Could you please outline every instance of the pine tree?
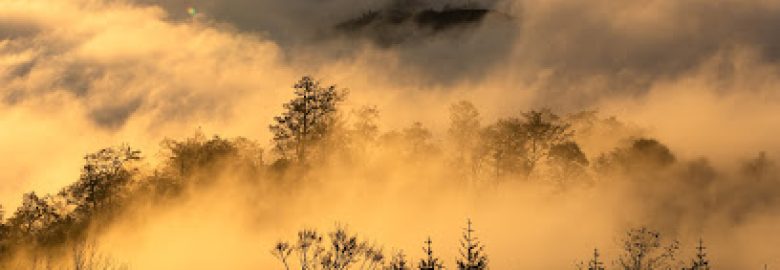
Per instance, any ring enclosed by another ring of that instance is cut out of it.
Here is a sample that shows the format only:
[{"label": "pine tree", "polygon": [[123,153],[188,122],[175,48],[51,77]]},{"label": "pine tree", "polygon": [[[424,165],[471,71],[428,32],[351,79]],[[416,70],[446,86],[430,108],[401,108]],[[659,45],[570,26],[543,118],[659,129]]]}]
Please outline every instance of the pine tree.
[{"label": "pine tree", "polygon": [[484,245],[481,244],[477,237],[473,236],[474,231],[472,227],[472,221],[468,220],[467,226],[464,230],[460,253],[461,257],[457,261],[457,266],[459,270],[482,270],[487,269],[488,259],[484,252]]},{"label": "pine tree", "polygon": [[312,150],[313,146],[322,141],[330,134],[336,120],[337,105],[346,98],[346,91],[337,89],[334,85],[322,87],[319,82],[309,76],[305,76],[293,86],[295,97],[283,106],[285,110],[281,115],[274,118],[275,123],[269,126],[272,133],[276,151],[286,159],[293,159],[300,163],[306,163],[307,157]]},{"label": "pine tree", "polygon": [[700,239],[697,247],[697,251],[696,258],[693,260],[692,265],[690,268],[686,268],[683,270],[709,270],[709,262],[706,257],[705,247],[704,247],[702,238]]},{"label": "pine tree", "polygon": [[426,246],[422,248],[425,254],[427,254],[425,258],[420,260],[418,264],[418,270],[437,270],[444,269],[443,265],[439,258],[435,257],[432,250],[432,242],[429,236],[425,242]]},{"label": "pine tree", "polygon": [[590,261],[589,262],[588,266],[588,270],[605,270],[603,262],[599,260],[600,255],[598,251],[598,249],[594,249],[593,259]]},{"label": "pine tree", "polygon": [[391,260],[389,264],[385,269],[388,270],[410,270],[411,268],[407,265],[408,263],[402,250],[396,253]]}]

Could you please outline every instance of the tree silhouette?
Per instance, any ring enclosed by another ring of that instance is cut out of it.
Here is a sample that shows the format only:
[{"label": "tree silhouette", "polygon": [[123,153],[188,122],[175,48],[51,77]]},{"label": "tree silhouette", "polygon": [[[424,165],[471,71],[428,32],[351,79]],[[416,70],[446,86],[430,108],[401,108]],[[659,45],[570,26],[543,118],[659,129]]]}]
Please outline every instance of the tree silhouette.
[{"label": "tree silhouette", "polygon": [[[125,270],[129,269],[129,265],[118,262],[114,259],[99,251],[97,245],[93,242],[82,241],[72,246],[71,257],[71,261],[72,265],[71,269],[76,270]],[[51,269],[49,266],[47,269]]]},{"label": "tree silhouette", "polygon": [[364,251],[361,265],[359,269],[364,270],[374,270],[378,268],[383,266],[385,258],[381,248],[379,248],[369,245],[367,245]]},{"label": "tree silhouette", "polygon": [[305,76],[293,86],[295,97],[283,105],[284,111],[281,115],[274,118],[274,123],[269,128],[273,134],[274,150],[286,159],[292,159],[302,164],[307,163],[307,157],[314,146],[325,139],[329,135],[336,120],[338,104],[346,98],[346,91],[337,89],[334,85],[324,87],[310,76]]},{"label": "tree silhouette", "polygon": [[384,269],[389,270],[411,270],[411,269],[408,265],[408,263],[402,250],[399,250],[391,259],[389,265]]},{"label": "tree silhouette", "polygon": [[358,160],[365,160],[370,152],[370,148],[377,142],[377,138],[379,134],[378,119],[379,121],[379,110],[374,106],[363,106],[352,111],[353,120],[349,134],[349,139],[351,154],[356,155],[354,158]]},{"label": "tree silhouette", "polygon": [[238,155],[238,149],[232,142],[226,139],[215,136],[210,139],[199,133],[194,136],[180,141],[170,140],[164,140],[163,144],[168,159],[167,164],[179,177],[189,177],[199,171],[207,170],[212,168],[220,162],[224,160]]},{"label": "tree silhouette", "polygon": [[593,258],[589,261],[588,266],[588,270],[605,270],[604,265],[604,263],[599,259],[600,255],[598,251],[598,249],[594,249],[594,251]]},{"label": "tree silhouette", "polygon": [[523,147],[525,143],[525,136],[523,136],[521,120],[515,118],[499,119],[497,122],[483,130],[481,135],[482,139],[481,152],[489,161],[490,165],[494,171],[493,174],[497,180],[507,173],[513,173],[522,171],[526,169],[524,166],[525,153]]},{"label": "tree silhouette", "polygon": [[378,123],[379,117],[379,110],[374,106],[363,106],[351,112],[355,118],[352,127],[354,136],[358,138],[362,141],[371,142],[375,140],[378,135],[379,131]]},{"label": "tree silhouette", "polygon": [[367,246],[366,242],[360,242],[356,235],[350,235],[345,229],[340,227],[333,232],[329,233],[330,249],[326,250],[322,259],[322,265],[323,269],[327,269],[340,270],[347,269],[358,260],[360,254],[364,252]]},{"label": "tree silhouette", "polygon": [[548,155],[548,161],[555,172],[554,177],[558,179],[561,186],[565,187],[568,180],[584,173],[585,169],[589,163],[587,158],[580,148],[578,144],[572,141],[570,141],[552,146]]},{"label": "tree silhouette", "polygon": [[69,196],[69,200],[77,206],[76,210],[82,213],[89,213],[107,205],[111,206],[117,196],[121,195],[120,191],[124,189],[129,182],[136,171],[128,166],[129,162],[141,160],[140,151],[132,149],[128,146],[121,146],[114,148],[106,148],[102,149],[97,152],[89,154],[84,157],[85,161],[79,180],[67,188],[64,193]]},{"label": "tree silhouette", "polygon": [[630,146],[616,149],[610,153],[601,155],[596,162],[596,170],[603,174],[608,174],[617,172],[621,173],[632,172],[657,172],[669,166],[677,160],[668,147],[654,139],[642,138],[632,140]]},{"label": "tree silhouette", "polygon": [[302,270],[311,269],[316,269],[319,257],[320,257],[323,251],[322,247],[320,246],[322,242],[322,237],[314,230],[303,230],[298,233],[298,240],[297,247],[299,255],[299,259],[300,265]]},{"label": "tree silhouette", "polygon": [[425,253],[426,257],[420,260],[418,264],[418,270],[439,270],[444,269],[443,265],[439,258],[435,257],[433,254],[432,246],[432,242],[430,236],[425,242],[426,246],[423,247],[423,252]]},{"label": "tree silhouette", "polygon": [[280,260],[283,264],[286,270],[290,269],[288,258],[291,254],[293,250],[289,243],[285,242],[281,241],[283,242],[278,242],[272,250],[271,252],[273,256]]},{"label": "tree silhouette", "polygon": [[467,225],[462,236],[460,253],[460,257],[457,261],[457,266],[459,270],[482,270],[487,269],[488,263],[488,259],[484,252],[484,247],[480,242],[477,237],[473,235],[474,231],[472,227],[472,222],[468,219]]},{"label": "tree silhouette", "polygon": [[362,269],[375,269],[382,266],[384,261],[384,257],[381,250],[370,245],[366,242],[358,239],[357,235],[351,234],[344,228],[340,227],[328,234],[328,238],[325,242],[323,238],[317,231],[307,229],[300,231],[298,234],[297,244],[293,245],[283,241],[278,242],[271,250],[272,255],[275,257],[284,265],[285,269],[289,269],[293,266],[289,258],[293,254],[298,257],[298,264],[301,270],[312,270],[316,269],[329,270],[346,270],[356,265],[360,265]]},{"label": "tree silhouette", "polygon": [[559,117],[546,110],[542,111],[532,111],[523,114],[524,120],[521,126],[521,131],[525,136],[524,150],[526,159],[526,174],[530,174],[536,167],[539,161],[548,156],[551,150],[554,146],[568,142],[573,135],[569,125],[561,122]]},{"label": "tree silhouette", "polygon": [[408,150],[407,156],[414,159],[425,155],[429,155],[436,152],[438,150],[432,141],[433,136],[431,132],[419,122],[414,122],[411,126],[403,130],[401,135],[404,143],[405,143]]},{"label": "tree silhouette", "polygon": [[18,207],[11,218],[9,219],[8,224],[17,235],[22,237],[29,236],[35,236],[46,228],[51,224],[55,222],[59,219],[60,215],[44,198],[40,197],[34,192],[30,192],[23,195],[22,205]]},{"label": "tree silhouette", "polygon": [[636,229],[632,229],[628,231],[625,239],[623,239],[623,253],[618,260],[618,265],[624,270],[653,270],[670,269],[674,260],[679,247],[677,242],[673,241],[667,246],[662,245],[660,234],[643,227]]},{"label": "tree silhouette", "polygon": [[455,155],[455,168],[460,168],[470,170],[472,176],[477,175],[479,154],[476,152],[479,143],[481,126],[479,113],[472,103],[467,101],[460,101],[450,106],[450,126],[448,132],[454,147]]},{"label": "tree silhouette", "polygon": [[708,270],[710,269],[709,264],[705,250],[704,244],[702,239],[700,239],[697,248],[696,246],[697,254],[696,252],[696,257],[689,268],[685,268],[682,270]]},{"label": "tree silhouette", "polygon": [[774,162],[769,158],[767,156],[766,152],[761,151],[756,158],[749,160],[743,164],[742,169],[743,174],[748,177],[755,180],[760,181],[765,180],[770,174],[770,173],[774,167]]}]

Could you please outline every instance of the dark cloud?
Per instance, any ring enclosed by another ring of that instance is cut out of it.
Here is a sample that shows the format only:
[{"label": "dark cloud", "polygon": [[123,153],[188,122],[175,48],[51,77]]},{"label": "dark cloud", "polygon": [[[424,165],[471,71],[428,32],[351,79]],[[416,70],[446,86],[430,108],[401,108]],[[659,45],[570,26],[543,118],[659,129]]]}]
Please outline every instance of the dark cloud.
[{"label": "dark cloud", "polygon": [[33,36],[40,31],[39,25],[34,22],[27,21],[21,18],[9,17],[0,17],[0,41],[10,39]]},{"label": "dark cloud", "polygon": [[[259,33],[272,39],[294,56],[297,50],[317,50],[317,54],[335,57],[351,57],[350,51],[357,51],[367,40],[385,49],[397,51],[404,67],[422,76],[423,82],[450,84],[465,80],[480,80],[488,70],[514,67],[521,71],[516,75],[528,84],[541,85],[544,90],[539,97],[541,103],[551,103],[561,95],[574,95],[583,104],[596,102],[601,96],[614,94],[641,95],[657,80],[677,78],[721,52],[745,47],[759,50],[764,60],[775,64],[780,56],[780,39],[775,33],[780,32],[780,6],[764,1],[704,0],[635,2],[597,1],[429,1],[407,0],[365,1],[350,0],[289,2],[236,0],[221,1],[137,0],[141,3],[159,5],[165,8],[173,19],[183,20],[187,18],[186,7],[195,5],[208,18],[231,25],[241,31]],[[536,81],[540,72],[550,74],[545,81]],[[326,45],[328,39],[348,39]],[[583,91],[584,84],[593,89]],[[459,10],[459,14],[445,12]]]},{"label": "dark cloud", "polygon": [[332,60],[355,57],[354,53],[369,45],[398,53],[403,68],[421,76],[425,83],[450,85],[466,80],[478,80],[502,59],[506,59],[514,45],[517,35],[516,22],[509,15],[498,9],[498,2],[493,0],[469,1],[437,1],[403,0],[366,1],[352,0],[320,1],[299,1],[291,2],[238,0],[197,2],[173,0],[166,1],[136,0],[142,5],[161,5],[168,13],[171,20],[186,21],[191,19],[186,7],[197,7],[205,19],[228,25],[242,32],[260,35],[279,44],[289,58],[294,59],[299,55],[309,58],[312,52],[321,57],[319,65],[325,65]]},{"label": "dark cloud", "polygon": [[548,102],[563,94],[582,95],[578,91],[585,84],[597,78],[601,83],[595,95],[585,97],[593,99],[612,94],[642,94],[656,81],[664,79],[676,79],[722,52],[742,48],[752,48],[760,51],[763,60],[776,64],[780,41],[774,33],[780,31],[780,8],[776,5],[761,1],[696,1],[617,2],[611,1],[554,1],[550,6],[526,0],[526,27],[519,46],[520,58],[533,68],[551,70],[553,79],[546,82],[547,94],[542,97]]},{"label": "dark cloud", "polygon": [[122,103],[112,104],[108,104],[95,108],[90,114],[90,118],[97,124],[103,127],[114,129],[122,127],[128,119],[132,116],[134,112],[138,110],[142,103],[142,99],[136,98]]}]

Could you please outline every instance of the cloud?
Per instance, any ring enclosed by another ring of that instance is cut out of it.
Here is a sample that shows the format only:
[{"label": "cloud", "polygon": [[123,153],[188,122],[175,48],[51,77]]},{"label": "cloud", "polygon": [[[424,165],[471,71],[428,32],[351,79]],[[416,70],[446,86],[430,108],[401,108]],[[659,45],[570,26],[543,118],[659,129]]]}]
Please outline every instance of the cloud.
[{"label": "cloud", "polygon": [[[780,128],[780,96],[777,91],[780,53],[780,4],[771,1],[703,0],[605,1],[474,1],[491,10],[480,19],[438,32],[418,25],[391,26],[387,22],[361,29],[359,34],[340,33],[335,26],[372,10],[386,12],[403,1],[140,0],[126,1],[70,0],[13,0],[0,2],[0,155],[5,166],[0,171],[0,203],[12,209],[23,191],[53,192],[78,177],[82,154],[125,141],[145,151],[145,155],[154,161],[160,140],[166,137],[181,138],[197,130],[229,136],[246,136],[265,144],[269,139],[267,126],[291,95],[290,86],[302,75],[309,74],[350,90],[347,108],[376,103],[381,111],[383,130],[398,129],[418,120],[431,127],[439,139],[445,135],[448,104],[461,99],[472,100],[482,112],[484,123],[528,109],[550,107],[560,114],[594,108],[646,129],[642,134],[654,137],[671,147],[683,167],[669,177],[675,180],[692,178],[738,180],[736,164],[763,149],[775,157],[780,148],[774,135]],[[522,238],[503,239],[502,233],[518,225],[531,231],[521,236],[539,243],[546,239],[576,240],[576,247],[589,250],[591,244],[610,245],[604,241],[637,212],[666,217],[655,224],[664,227],[697,223],[688,219],[706,216],[697,205],[704,195],[678,199],[679,193],[663,187],[653,190],[618,187],[606,190],[589,191],[551,205],[548,197],[507,190],[490,203],[474,206],[465,200],[456,202],[465,209],[436,216],[452,227],[447,235],[458,235],[456,224],[472,213],[486,220],[486,236],[503,248]],[[718,241],[749,241],[755,231],[764,231],[777,221],[763,216],[762,203],[775,204],[770,194],[747,188],[739,198],[757,194],[760,200],[726,201],[710,221],[740,226],[740,235]],[[387,225],[386,221],[420,217],[424,214],[411,203],[349,222],[389,242],[408,224]],[[583,212],[595,212],[602,221],[588,225],[593,238],[580,238],[566,227]],[[328,212],[317,211],[318,202],[302,199],[289,209],[315,216],[317,225],[334,223]],[[352,194],[330,208],[344,218],[365,213],[351,206],[367,198]],[[592,158],[614,146],[617,134],[604,133],[604,145],[584,148]],[[377,204],[403,200],[408,190],[399,187],[372,201]],[[621,193],[627,189],[670,204],[644,204]],[[163,231],[181,225],[177,212],[158,227]],[[460,194],[454,191],[428,210],[438,211]],[[290,231],[306,221],[294,219],[278,221]],[[225,224],[215,222],[204,225],[204,233],[213,233]],[[500,223],[525,203],[522,214],[508,223]],[[400,171],[389,182],[417,180]],[[443,0],[419,9],[444,10]],[[224,240],[239,247],[243,234]],[[498,258],[512,257],[511,249],[500,249]],[[545,256],[530,263],[543,269]],[[721,228],[704,228],[712,235],[722,234]],[[192,18],[186,8],[194,7],[201,13]],[[382,44],[379,40],[400,38],[401,42]],[[580,205],[596,195],[608,198]],[[215,206],[216,212],[235,207],[228,201],[226,207]],[[733,223],[742,211],[747,222]],[[420,238],[398,240],[411,246]],[[547,243],[541,251],[555,251],[555,246]],[[688,191],[692,187],[680,184],[673,187]],[[160,256],[141,248],[144,256]],[[161,234],[151,227],[150,239]],[[264,231],[262,237],[277,237],[274,233]],[[551,226],[559,231],[537,231]],[[473,210],[501,208],[495,212]],[[184,220],[198,220],[194,214]]]}]

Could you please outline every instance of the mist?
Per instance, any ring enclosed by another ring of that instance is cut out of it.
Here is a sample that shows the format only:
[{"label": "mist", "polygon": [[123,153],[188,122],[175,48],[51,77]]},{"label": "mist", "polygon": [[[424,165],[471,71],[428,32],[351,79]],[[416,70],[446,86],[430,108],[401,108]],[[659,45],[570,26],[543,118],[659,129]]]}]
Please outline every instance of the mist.
[{"label": "mist", "polygon": [[[700,238],[704,240],[713,267],[721,269],[757,269],[778,267],[778,172],[775,162],[780,150],[775,134],[780,130],[780,61],[780,3],[759,0],[673,1],[493,1],[337,0],[333,1],[161,0],[8,0],[0,2],[0,165],[0,199],[5,221],[10,221],[30,191],[58,206],[58,216],[70,216],[78,205],[60,201],[58,194],[85,177],[85,155],[125,145],[140,151],[140,159],[121,164],[131,174],[120,207],[88,219],[73,218],[83,225],[56,244],[2,239],[0,265],[9,269],[38,269],[28,262],[46,253],[52,262],[67,261],[75,242],[92,241],[101,254],[134,269],[285,269],[269,252],[278,241],[294,241],[299,230],[315,229],[324,234],[341,226],[383,249],[386,260],[402,249],[413,266],[425,255],[420,250],[429,236],[445,267],[454,268],[463,229],[470,219],[494,269],[572,269],[591,258],[595,247],[601,252],[607,269],[617,268],[623,237],[630,228],[646,227],[661,233],[663,242],[680,241],[677,263],[688,266]],[[333,121],[305,163],[278,149],[281,141],[270,127],[296,97],[293,87],[305,75],[345,93],[332,112]],[[525,112],[545,112],[544,120],[571,132],[554,143],[573,142],[581,153],[575,174],[561,173],[548,152],[511,166],[491,161],[489,131],[526,123]],[[464,147],[453,127],[453,104],[472,103],[479,125],[471,135],[475,141]],[[197,156],[187,171],[173,162]],[[159,191],[157,181],[171,183],[174,191]]]}]

